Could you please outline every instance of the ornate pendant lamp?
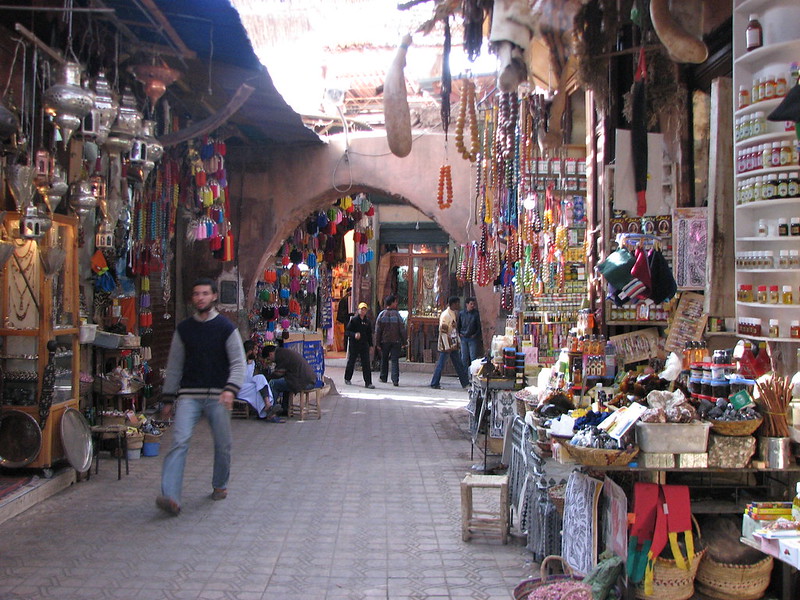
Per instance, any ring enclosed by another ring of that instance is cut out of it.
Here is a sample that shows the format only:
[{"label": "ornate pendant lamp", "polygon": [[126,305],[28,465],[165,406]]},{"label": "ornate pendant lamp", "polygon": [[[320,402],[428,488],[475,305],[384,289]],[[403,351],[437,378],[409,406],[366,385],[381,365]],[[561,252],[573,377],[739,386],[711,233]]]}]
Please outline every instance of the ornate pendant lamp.
[{"label": "ornate pendant lamp", "polygon": [[46,113],[53,116],[61,131],[64,144],[68,143],[72,135],[81,125],[83,117],[90,111],[94,104],[94,93],[80,86],[81,67],[79,63],[73,62],[66,62],[63,66],[63,70],[59,73],[58,82],[46,90],[43,97],[43,103]]},{"label": "ornate pendant lamp", "polygon": [[137,108],[135,99],[130,89],[126,89],[123,94],[116,120],[112,126],[104,145],[106,150],[111,153],[121,153],[130,152],[134,136],[138,134],[141,130],[142,114]]},{"label": "ornate pendant lamp", "polygon": [[69,190],[65,170],[54,162],[50,181],[48,185],[40,187],[39,190],[51,214],[53,213],[60,203],[63,197]]},{"label": "ornate pendant lamp", "polygon": [[90,182],[86,180],[81,180],[72,184],[70,188],[70,205],[77,215],[82,219],[90,214],[95,208],[97,204],[97,200],[92,191]]},{"label": "ornate pendant lamp", "polygon": [[20,221],[20,233],[23,238],[28,239],[39,239],[52,227],[52,221],[49,216],[41,214],[38,208],[33,205],[29,205],[26,209]]},{"label": "ornate pendant lamp", "polygon": [[34,184],[36,173],[35,165],[27,165],[15,164],[7,167],[7,178],[10,190],[15,201],[17,211],[22,212],[30,205],[34,192]]},{"label": "ornate pendant lamp", "polygon": [[158,100],[162,97],[165,92],[167,87],[176,81],[180,76],[180,72],[170,67],[162,60],[154,58],[150,64],[140,64],[129,67],[130,71],[138,81],[144,85],[146,95],[151,102],[151,106],[155,106]]},{"label": "ornate pendant lamp", "polygon": [[94,103],[88,114],[84,117],[81,130],[81,134],[85,137],[94,138],[101,145],[105,144],[119,109],[119,103],[109,85],[104,73],[101,71],[95,79],[94,86],[95,92]]},{"label": "ornate pendant lamp", "polygon": [[95,238],[95,244],[96,248],[112,248],[114,245],[114,229],[108,220],[104,219],[99,226]]}]

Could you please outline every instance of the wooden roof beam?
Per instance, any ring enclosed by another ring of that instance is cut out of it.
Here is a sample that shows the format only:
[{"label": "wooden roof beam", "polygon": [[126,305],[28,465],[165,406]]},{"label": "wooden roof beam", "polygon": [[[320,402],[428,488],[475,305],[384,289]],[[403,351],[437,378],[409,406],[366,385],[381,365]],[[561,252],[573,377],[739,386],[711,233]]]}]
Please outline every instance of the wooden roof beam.
[{"label": "wooden roof beam", "polygon": [[151,15],[158,23],[164,32],[177,49],[183,53],[184,58],[193,59],[197,57],[196,53],[187,47],[164,14],[162,13],[153,0],[135,0],[137,4],[144,5],[150,11]]}]

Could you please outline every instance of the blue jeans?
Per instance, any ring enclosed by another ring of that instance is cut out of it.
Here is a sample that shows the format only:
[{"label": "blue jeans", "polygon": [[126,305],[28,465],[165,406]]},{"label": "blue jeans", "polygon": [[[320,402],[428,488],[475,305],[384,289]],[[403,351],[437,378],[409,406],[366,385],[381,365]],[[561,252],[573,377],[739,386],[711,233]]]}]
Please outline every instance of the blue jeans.
[{"label": "blue jeans", "polygon": [[430,385],[434,387],[439,385],[443,368],[448,356],[449,356],[458,375],[462,387],[465,387],[469,385],[469,379],[468,374],[461,360],[460,353],[455,350],[450,352],[439,352],[438,358]]},{"label": "blue jeans", "polygon": [[391,379],[394,384],[399,384],[399,358],[402,346],[400,342],[391,343],[385,342],[381,346],[381,359],[380,380],[386,383],[389,372],[389,363],[391,360]]},{"label": "blue jeans", "polygon": [[480,357],[479,353],[480,347],[480,340],[478,337],[472,338],[462,337],[460,338],[461,344],[461,360],[467,370],[472,362]]},{"label": "blue jeans", "polygon": [[194,397],[181,396],[176,403],[175,412],[172,428],[172,446],[163,463],[161,490],[163,495],[180,503],[186,456],[195,425],[204,414],[210,425],[214,442],[214,462],[212,480],[213,488],[226,489],[228,483],[230,472],[232,437],[231,432],[231,413],[220,401],[217,395]]}]

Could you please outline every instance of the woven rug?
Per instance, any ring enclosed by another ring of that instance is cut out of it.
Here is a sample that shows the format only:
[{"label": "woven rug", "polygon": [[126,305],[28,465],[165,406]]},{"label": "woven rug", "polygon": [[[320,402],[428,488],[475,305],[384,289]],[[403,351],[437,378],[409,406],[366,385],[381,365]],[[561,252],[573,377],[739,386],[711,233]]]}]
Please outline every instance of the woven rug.
[{"label": "woven rug", "polygon": [[22,477],[0,477],[0,502],[8,496],[27,484],[32,480],[32,476],[26,476]]}]

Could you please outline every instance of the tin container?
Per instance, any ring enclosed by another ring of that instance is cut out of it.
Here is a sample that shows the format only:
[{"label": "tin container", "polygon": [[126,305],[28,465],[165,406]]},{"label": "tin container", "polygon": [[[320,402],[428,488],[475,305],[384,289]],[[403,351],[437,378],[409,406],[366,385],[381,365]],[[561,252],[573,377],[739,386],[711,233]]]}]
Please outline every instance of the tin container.
[{"label": "tin container", "polygon": [[701,453],[706,452],[711,424],[706,422],[682,423],[647,423],[637,422],[636,427],[637,444],[642,452],[673,453]]}]

